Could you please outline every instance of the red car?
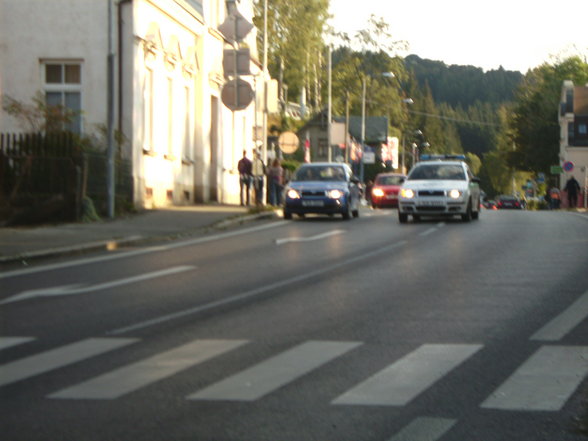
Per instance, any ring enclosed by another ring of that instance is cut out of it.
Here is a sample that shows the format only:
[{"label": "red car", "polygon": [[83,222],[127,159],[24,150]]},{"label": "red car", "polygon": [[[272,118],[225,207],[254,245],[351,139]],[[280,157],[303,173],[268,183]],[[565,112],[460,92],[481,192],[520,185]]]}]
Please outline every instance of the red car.
[{"label": "red car", "polygon": [[371,192],[371,204],[373,208],[398,207],[398,195],[400,188],[406,177],[405,175],[393,173],[381,173],[376,176]]}]

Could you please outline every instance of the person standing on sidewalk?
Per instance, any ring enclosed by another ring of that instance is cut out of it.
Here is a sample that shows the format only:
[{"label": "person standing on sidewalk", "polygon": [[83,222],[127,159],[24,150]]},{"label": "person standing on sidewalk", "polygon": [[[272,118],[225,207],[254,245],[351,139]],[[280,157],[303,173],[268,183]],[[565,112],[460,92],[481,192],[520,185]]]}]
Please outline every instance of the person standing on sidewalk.
[{"label": "person standing on sidewalk", "polygon": [[553,186],[549,191],[550,202],[550,209],[559,209],[560,207],[561,198],[560,191],[557,187]]},{"label": "person standing on sidewalk", "polygon": [[578,193],[580,190],[580,186],[577,180],[572,175],[566,183],[565,189],[567,193],[568,203],[568,208],[575,208],[577,205],[577,201]]},{"label": "person standing on sidewalk", "polygon": [[258,206],[263,205],[263,201],[264,181],[266,172],[266,168],[264,163],[260,156],[259,152],[256,149],[254,152],[254,158],[252,162],[252,171],[253,181],[255,196],[255,201]]},{"label": "person standing on sidewalk", "polygon": [[[244,204],[244,200],[246,201],[246,205],[250,205],[250,193],[252,177],[252,165],[251,161],[247,158],[247,154],[246,150],[243,150],[243,157],[239,160],[238,165],[238,169],[240,177],[240,205],[243,206]],[[246,196],[244,199],[244,190]]]},{"label": "person standing on sidewalk", "polygon": [[283,183],[283,168],[281,167],[280,160],[276,158],[272,163],[272,164],[268,171],[269,202],[272,206],[277,206],[281,205],[281,195]]}]

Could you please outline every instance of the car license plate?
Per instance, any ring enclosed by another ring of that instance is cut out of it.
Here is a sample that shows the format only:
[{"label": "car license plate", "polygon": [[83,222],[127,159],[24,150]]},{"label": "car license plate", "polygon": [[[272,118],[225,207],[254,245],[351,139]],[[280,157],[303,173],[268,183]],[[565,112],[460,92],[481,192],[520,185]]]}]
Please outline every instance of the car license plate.
[{"label": "car license plate", "polygon": [[397,199],[397,195],[386,195],[386,199],[392,200]]},{"label": "car license plate", "polygon": [[309,207],[323,207],[324,205],[324,201],[319,200],[313,201],[315,200],[310,200],[306,201],[302,201],[302,206]]},{"label": "car license plate", "polygon": [[433,206],[438,206],[439,204],[439,202],[435,201],[419,201],[418,204],[420,206],[428,206],[426,207]]}]

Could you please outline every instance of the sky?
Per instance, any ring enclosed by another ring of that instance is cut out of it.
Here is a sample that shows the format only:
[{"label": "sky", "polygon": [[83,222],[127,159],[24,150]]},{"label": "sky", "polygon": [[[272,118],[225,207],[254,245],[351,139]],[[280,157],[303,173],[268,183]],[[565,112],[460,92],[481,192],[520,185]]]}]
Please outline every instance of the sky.
[{"label": "sky", "polygon": [[372,14],[388,23],[393,40],[405,40],[409,46],[408,50],[397,54],[401,56],[415,54],[422,58],[442,61],[448,64],[471,65],[488,70],[497,69],[501,66],[508,70],[517,70],[523,73],[546,62],[554,63],[557,59],[579,54],[588,61],[588,0],[434,0],[330,0],[330,12],[334,17],[329,23],[339,32],[347,32],[350,36],[359,30],[368,29],[368,19]]}]

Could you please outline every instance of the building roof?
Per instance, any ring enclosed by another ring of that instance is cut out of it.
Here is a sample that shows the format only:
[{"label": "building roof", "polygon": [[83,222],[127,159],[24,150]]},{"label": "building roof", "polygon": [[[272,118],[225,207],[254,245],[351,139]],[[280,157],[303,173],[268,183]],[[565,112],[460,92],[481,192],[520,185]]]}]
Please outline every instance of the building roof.
[{"label": "building roof", "polygon": [[[365,118],[365,143],[370,143],[387,142],[388,130],[388,118],[381,116],[370,116]],[[350,116],[349,121],[349,132],[352,137],[359,141],[361,138],[361,126],[362,118],[359,116]],[[334,121],[345,123],[345,117],[334,117]]]}]

